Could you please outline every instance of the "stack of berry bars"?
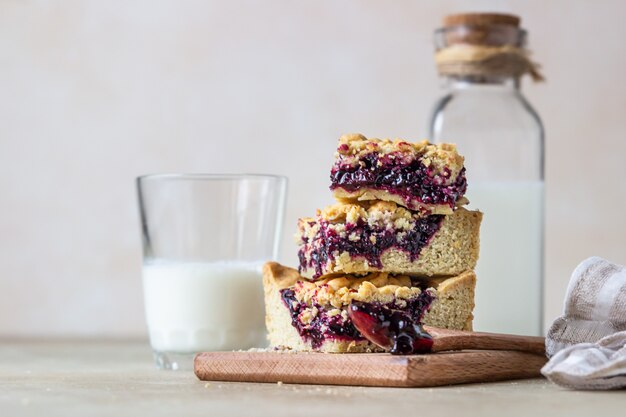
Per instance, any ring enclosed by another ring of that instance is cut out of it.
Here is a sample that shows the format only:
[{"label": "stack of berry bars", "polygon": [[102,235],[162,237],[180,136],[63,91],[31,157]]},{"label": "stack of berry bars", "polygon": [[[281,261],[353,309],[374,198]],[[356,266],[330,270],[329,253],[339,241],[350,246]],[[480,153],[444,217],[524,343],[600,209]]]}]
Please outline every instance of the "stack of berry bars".
[{"label": "stack of berry bars", "polygon": [[264,266],[264,282],[268,335],[272,346],[302,351],[342,352],[371,352],[388,351],[401,354],[417,352],[424,335],[420,324],[452,329],[472,330],[475,278],[473,270],[478,259],[481,212],[464,209],[466,185],[464,161],[451,144],[410,143],[400,140],[368,139],[361,135],[351,134],[340,138],[331,175],[331,189],[338,202],[318,212],[316,216],[299,220],[297,236],[299,263],[298,271],[272,262]]}]

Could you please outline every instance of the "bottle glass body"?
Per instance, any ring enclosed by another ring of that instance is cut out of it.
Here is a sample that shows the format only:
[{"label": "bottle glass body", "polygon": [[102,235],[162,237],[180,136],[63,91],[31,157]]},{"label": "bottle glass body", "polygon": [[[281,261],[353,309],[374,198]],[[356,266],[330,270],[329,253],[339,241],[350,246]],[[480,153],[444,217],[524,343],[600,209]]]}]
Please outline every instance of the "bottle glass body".
[{"label": "bottle glass body", "polygon": [[467,170],[469,207],[481,210],[484,214],[481,230],[481,250],[477,268],[476,302],[474,328],[480,331],[540,335],[543,327],[543,245],[544,189],[543,166],[543,127],[537,114],[521,94],[518,79],[511,77],[486,78],[448,77],[447,92],[437,103],[430,122],[430,136],[434,142],[451,142],[457,144],[459,152],[464,155]]}]

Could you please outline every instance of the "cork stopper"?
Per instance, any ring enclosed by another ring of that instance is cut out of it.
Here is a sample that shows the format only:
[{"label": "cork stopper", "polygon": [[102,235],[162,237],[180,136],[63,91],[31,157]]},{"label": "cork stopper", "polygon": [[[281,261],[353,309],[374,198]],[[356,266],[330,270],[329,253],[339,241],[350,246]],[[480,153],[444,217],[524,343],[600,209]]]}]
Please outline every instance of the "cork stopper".
[{"label": "cork stopper", "polygon": [[525,48],[527,33],[524,29],[520,27],[521,20],[519,16],[509,14],[493,13],[461,13],[446,16],[443,20],[443,27],[435,30],[435,44],[437,51],[435,57],[439,74],[450,77],[470,79],[474,82],[490,82],[497,79],[514,77],[518,79],[525,74],[529,74],[536,82],[544,79],[539,70],[539,65],[530,59],[528,50]]},{"label": "cork stopper", "polygon": [[462,13],[460,14],[454,14],[445,16],[443,20],[443,26],[448,27],[461,25],[474,26],[508,25],[507,26],[519,27],[521,20],[519,16],[509,14],[491,13]]},{"label": "cork stopper", "polygon": [[486,13],[464,13],[460,14],[454,14],[444,17],[443,22],[444,26],[441,30],[444,37],[444,42],[446,45],[459,44],[468,44],[494,46],[501,46],[505,45],[522,46],[524,41],[525,32],[519,27],[521,19],[517,16],[508,14]]}]

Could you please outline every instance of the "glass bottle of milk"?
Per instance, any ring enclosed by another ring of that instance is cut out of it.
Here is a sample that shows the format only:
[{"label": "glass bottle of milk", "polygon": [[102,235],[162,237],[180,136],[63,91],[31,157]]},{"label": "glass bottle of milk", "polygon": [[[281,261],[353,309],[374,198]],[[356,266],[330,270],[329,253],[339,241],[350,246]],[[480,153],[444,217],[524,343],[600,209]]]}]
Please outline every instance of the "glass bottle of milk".
[{"label": "glass bottle of milk", "polygon": [[437,65],[446,85],[447,92],[437,103],[430,121],[430,136],[434,142],[454,142],[464,157],[467,171],[469,207],[481,210],[484,214],[481,230],[481,250],[477,270],[476,302],[474,328],[478,331],[539,335],[543,333],[543,249],[544,177],[543,168],[544,132],[540,118],[520,91],[520,77],[528,73],[536,80],[542,80],[524,47],[526,32],[519,27],[519,17],[508,15],[484,14],[464,14],[445,17],[443,28],[436,31]]}]

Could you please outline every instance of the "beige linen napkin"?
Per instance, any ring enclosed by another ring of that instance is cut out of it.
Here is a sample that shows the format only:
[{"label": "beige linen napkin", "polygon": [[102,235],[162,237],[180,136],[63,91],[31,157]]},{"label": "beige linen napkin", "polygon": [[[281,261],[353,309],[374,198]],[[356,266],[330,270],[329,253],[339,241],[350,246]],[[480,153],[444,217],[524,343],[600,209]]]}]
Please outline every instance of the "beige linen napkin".
[{"label": "beige linen napkin", "polygon": [[557,319],[551,327],[546,338],[546,353],[551,359],[542,369],[542,374],[556,384],[575,389],[613,389],[626,387],[626,267],[614,264],[598,257],[592,257],[582,262],[573,273],[568,286],[563,316]]}]

